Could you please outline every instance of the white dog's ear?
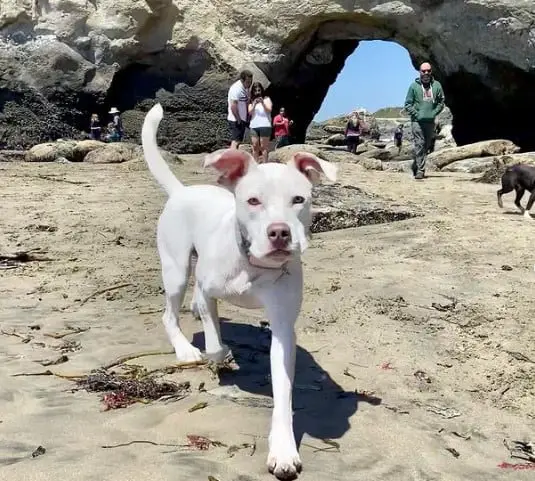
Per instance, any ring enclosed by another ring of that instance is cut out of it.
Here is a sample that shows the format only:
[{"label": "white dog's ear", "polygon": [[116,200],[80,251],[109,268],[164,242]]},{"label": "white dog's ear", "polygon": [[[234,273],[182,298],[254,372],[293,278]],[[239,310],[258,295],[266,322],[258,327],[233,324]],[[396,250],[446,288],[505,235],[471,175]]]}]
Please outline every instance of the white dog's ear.
[{"label": "white dog's ear", "polygon": [[296,152],[288,163],[288,164],[293,166],[307,177],[312,184],[317,184],[320,180],[321,174],[324,174],[328,180],[336,181],[338,169],[336,165],[321,159],[311,153],[303,152]]},{"label": "white dog's ear", "polygon": [[221,174],[218,179],[218,183],[226,187],[233,188],[239,179],[243,177],[253,165],[257,165],[252,156],[247,152],[235,149],[221,149],[205,156],[204,167],[210,167],[215,169]]}]

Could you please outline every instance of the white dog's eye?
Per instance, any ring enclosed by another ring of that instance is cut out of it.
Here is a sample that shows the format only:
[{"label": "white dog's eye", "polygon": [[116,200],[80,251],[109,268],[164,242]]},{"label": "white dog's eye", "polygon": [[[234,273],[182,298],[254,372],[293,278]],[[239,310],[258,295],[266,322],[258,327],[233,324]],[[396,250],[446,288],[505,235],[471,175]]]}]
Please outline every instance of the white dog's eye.
[{"label": "white dog's eye", "polygon": [[255,197],[252,197],[247,200],[247,201],[249,205],[253,206],[257,206],[261,204],[261,203],[259,199]]},{"label": "white dog's eye", "polygon": [[304,197],[300,196],[295,196],[294,198],[293,196],[292,203],[295,204],[303,204],[305,201]]}]

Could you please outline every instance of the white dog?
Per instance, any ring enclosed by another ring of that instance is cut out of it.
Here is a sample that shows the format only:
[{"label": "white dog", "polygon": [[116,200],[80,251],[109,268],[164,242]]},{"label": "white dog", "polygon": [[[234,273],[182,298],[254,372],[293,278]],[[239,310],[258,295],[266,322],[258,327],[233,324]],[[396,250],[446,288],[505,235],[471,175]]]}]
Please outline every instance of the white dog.
[{"label": "white dog", "polygon": [[331,180],[336,180],[337,167],[308,153],[296,153],[287,164],[271,163],[257,164],[248,153],[233,149],[220,150],[206,156],[204,166],[214,168],[220,175],[218,182],[222,187],[209,185],[184,186],[173,174],[159,152],[156,139],[157,130],[164,113],[159,103],[147,113],[142,130],[142,142],[145,159],[152,174],[170,196],[158,222],[157,241],[167,305],[162,320],[179,362],[201,361],[201,352],[188,341],[179,327],[178,314],[183,301],[189,276],[192,251],[197,253],[192,311],[201,318],[205,336],[206,356],[216,361],[222,360],[230,352],[221,340],[216,299],[223,299],[244,308],[264,308],[272,330],[270,358],[274,406],[269,441],[268,469],[279,479],[293,479],[302,467],[294,437],[292,421],[292,389],[295,367],[296,343],[294,325],[300,311],[302,300],[303,280],[300,256],[307,246],[307,234],[311,219],[311,185],[318,181],[321,173]]}]

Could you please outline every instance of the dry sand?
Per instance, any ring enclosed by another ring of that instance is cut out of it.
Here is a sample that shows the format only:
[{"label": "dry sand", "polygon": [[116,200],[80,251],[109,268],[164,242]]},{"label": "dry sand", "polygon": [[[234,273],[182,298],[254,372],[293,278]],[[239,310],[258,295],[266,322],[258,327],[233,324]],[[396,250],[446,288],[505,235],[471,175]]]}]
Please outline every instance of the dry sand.
[{"label": "dry sand", "polygon": [[[531,242],[535,225],[515,214],[510,196],[503,212],[496,207],[495,186],[469,182],[470,175],[435,175],[418,184],[402,174],[364,171],[353,165],[341,166],[341,181],[422,210],[425,216],[404,221],[315,235],[305,257],[306,299],[298,324],[298,353],[295,398],[295,422],[304,468],[301,480],[473,481],[534,479],[535,470],[498,466],[528,462],[510,458],[503,440],[535,441],[535,312],[532,299],[535,276]],[[224,336],[233,349],[241,370],[217,378],[206,368],[184,370],[165,377],[176,382],[191,381],[192,394],[176,402],[138,403],[124,409],[103,411],[99,394],[74,389],[74,382],[53,376],[13,376],[19,373],[53,372],[71,374],[88,372],[125,354],[170,348],[160,321],[163,300],[154,228],[165,198],[142,163],[116,165],[0,164],[2,187],[0,254],[39,248],[50,261],[30,262],[11,270],[0,270],[1,305],[0,366],[0,478],[11,481],[58,480],[118,481],[197,480],[239,481],[272,479],[265,467],[270,411],[267,347],[270,333],[259,329],[262,313],[220,304]],[[229,454],[227,447],[212,447],[206,451],[138,443],[116,448],[101,447],[139,440],[182,445],[190,434],[202,435],[230,446],[256,442],[255,454],[248,448]],[[213,179],[201,172],[194,157],[175,169],[185,183]],[[173,364],[172,354],[136,359],[130,363],[155,368]],[[199,341],[200,324],[184,311],[183,327]],[[69,361],[44,368],[38,361],[57,359],[63,352]],[[123,283],[128,285],[81,302],[96,291]],[[89,329],[57,339],[48,335],[74,328]],[[187,411],[201,401],[209,404],[203,410]],[[47,450],[39,457],[30,456],[39,445]],[[330,438],[339,444],[339,450],[321,440]],[[203,381],[207,392],[197,391]]]}]

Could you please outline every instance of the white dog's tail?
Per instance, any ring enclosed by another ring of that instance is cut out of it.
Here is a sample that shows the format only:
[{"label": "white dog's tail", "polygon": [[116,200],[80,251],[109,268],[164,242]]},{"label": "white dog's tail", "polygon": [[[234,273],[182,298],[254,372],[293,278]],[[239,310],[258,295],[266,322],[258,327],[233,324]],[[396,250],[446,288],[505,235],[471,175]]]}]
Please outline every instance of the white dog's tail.
[{"label": "white dog's tail", "polygon": [[156,138],[158,127],[163,117],[163,110],[161,104],[157,102],[147,114],[144,121],[141,134],[144,157],[152,174],[158,182],[169,195],[176,190],[184,186],[174,175],[159,151]]}]

